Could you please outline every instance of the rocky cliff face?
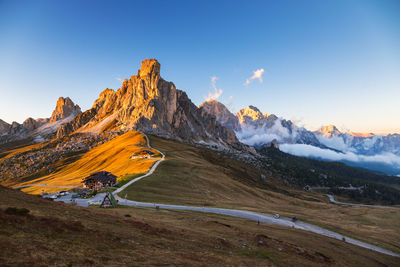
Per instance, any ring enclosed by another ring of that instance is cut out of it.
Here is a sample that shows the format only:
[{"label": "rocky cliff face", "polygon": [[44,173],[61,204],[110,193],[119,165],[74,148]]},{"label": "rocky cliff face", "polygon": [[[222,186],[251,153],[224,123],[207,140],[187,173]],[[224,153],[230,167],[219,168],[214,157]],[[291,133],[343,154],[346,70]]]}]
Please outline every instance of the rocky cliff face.
[{"label": "rocky cliff face", "polygon": [[4,121],[0,119],[0,136],[8,132],[11,126],[11,125]]},{"label": "rocky cliff face", "polygon": [[51,118],[40,118],[38,119],[28,118],[21,124],[12,121],[12,125],[0,120],[0,144],[13,141],[31,137],[34,139],[42,140],[48,137],[52,137],[59,127],[71,120],[77,115],[81,112],[79,106],[74,104],[70,98],[64,98],[60,97],[57,102],[56,107],[52,114]]},{"label": "rocky cliff face", "polygon": [[75,116],[81,113],[81,110],[79,106],[74,104],[72,100],[68,97],[64,98],[60,97],[57,102],[56,107],[51,116],[49,122],[52,123],[66,118],[72,115]]},{"label": "rocky cliff face", "polygon": [[232,130],[236,131],[240,129],[239,121],[237,117],[228,110],[225,105],[215,100],[210,100],[202,103],[199,107],[202,111],[203,114],[209,114],[215,116],[217,121],[222,125]]},{"label": "rocky cliff face", "polygon": [[136,129],[153,134],[172,138],[191,143],[204,142],[223,144],[240,145],[233,131],[219,124],[213,116],[202,114],[201,110],[195,106],[184,92],[176,89],[174,84],[163,79],[160,74],[160,63],[154,59],[146,59],[142,63],[137,75],[124,80],[121,87],[116,91],[109,89],[103,91],[93,105],[91,109],[78,116],[72,121],[59,129],[56,136],[60,137],[73,131],[84,132],[100,132],[106,129],[121,129],[125,130]]}]

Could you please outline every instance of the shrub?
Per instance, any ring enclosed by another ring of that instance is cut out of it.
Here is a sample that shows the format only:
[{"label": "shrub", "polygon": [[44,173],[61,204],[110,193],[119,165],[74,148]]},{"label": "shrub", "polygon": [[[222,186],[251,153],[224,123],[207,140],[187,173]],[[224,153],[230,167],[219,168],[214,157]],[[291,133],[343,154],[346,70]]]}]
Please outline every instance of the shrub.
[{"label": "shrub", "polygon": [[25,216],[26,215],[31,211],[25,208],[8,207],[5,211],[6,214],[13,215]]}]

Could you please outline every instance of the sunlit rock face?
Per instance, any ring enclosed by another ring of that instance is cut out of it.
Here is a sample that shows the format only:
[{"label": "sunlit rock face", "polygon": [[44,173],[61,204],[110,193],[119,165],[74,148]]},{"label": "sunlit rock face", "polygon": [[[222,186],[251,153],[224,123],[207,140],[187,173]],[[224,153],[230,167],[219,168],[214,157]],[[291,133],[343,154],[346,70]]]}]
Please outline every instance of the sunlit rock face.
[{"label": "sunlit rock face", "polygon": [[240,129],[239,121],[237,117],[228,110],[225,105],[215,100],[209,100],[204,102],[198,107],[203,111],[201,112],[206,113],[215,116],[217,121],[222,125],[232,130],[236,131]]},{"label": "sunlit rock face", "polygon": [[272,114],[262,114],[262,112],[256,107],[250,105],[246,108],[239,110],[240,111],[236,115],[240,123],[243,127],[250,127],[257,128],[262,127],[269,128],[273,126],[278,118],[278,117]]},{"label": "sunlit rock face", "polygon": [[317,133],[323,136],[328,137],[338,136],[342,134],[336,127],[335,125],[329,125],[327,126],[322,126],[318,131],[317,129]]},{"label": "sunlit rock face", "polygon": [[121,87],[116,91],[109,89],[103,91],[93,105],[91,109],[78,116],[72,121],[59,129],[57,136],[61,136],[76,130],[98,132],[106,129],[137,129],[149,133],[194,143],[198,141],[232,144],[239,144],[234,132],[219,124],[214,117],[202,113],[200,109],[195,106],[184,92],[176,89],[174,84],[163,79],[160,74],[161,67],[159,62],[154,59],[147,59],[142,62],[137,75],[124,80]]},{"label": "sunlit rock face", "polygon": [[75,115],[75,116],[82,112],[79,106],[74,104],[72,100],[68,97],[64,98],[60,97],[57,102],[55,110],[53,112],[49,121],[51,123],[64,119],[70,116],[71,115]]},{"label": "sunlit rock face", "polygon": [[261,120],[265,117],[264,116],[259,109],[253,106],[249,106],[249,107],[242,109],[237,113],[237,117],[238,117],[240,123],[244,123],[246,124],[250,122]]}]

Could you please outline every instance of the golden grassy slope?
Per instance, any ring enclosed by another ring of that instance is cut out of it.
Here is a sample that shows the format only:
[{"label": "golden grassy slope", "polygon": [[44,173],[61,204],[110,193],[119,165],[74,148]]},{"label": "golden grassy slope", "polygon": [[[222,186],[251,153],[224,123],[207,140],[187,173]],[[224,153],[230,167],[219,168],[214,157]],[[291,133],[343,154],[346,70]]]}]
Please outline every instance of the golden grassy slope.
[{"label": "golden grassy slope", "polygon": [[[48,186],[80,186],[83,178],[96,171],[107,171],[119,176],[130,174],[144,173],[148,171],[157,159],[129,159],[133,154],[145,148],[147,149],[146,139],[140,132],[132,131],[115,138],[108,142],[96,147],[84,154],[79,160],[63,166],[54,173],[41,177],[37,179],[15,185],[18,186],[33,184],[45,184]],[[50,187],[32,186],[22,189],[22,191],[33,194],[38,194],[42,192],[42,189],[48,192],[60,191],[62,187]]]}]

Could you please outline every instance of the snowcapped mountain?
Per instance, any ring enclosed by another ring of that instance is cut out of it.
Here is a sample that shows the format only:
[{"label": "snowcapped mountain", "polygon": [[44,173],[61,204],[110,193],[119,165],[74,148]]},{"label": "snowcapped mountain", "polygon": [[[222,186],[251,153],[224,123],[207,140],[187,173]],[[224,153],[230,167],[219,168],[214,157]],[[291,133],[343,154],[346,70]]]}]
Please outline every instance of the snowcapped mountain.
[{"label": "snowcapped mountain", "polygon": [[258,108],[251,106],[241,110],[235,115],[230,112],[223,104],[215,100],[206,102],[200,105],[206,112],[216,117],[217,121],[223,125],[233,130],[240,141],[246,144],[259,147],[265,144],[270,144],[279,145],[280,150],[290,154],[306,157],[330,161],[340,161],[353,166],[361,167],[393,175],[400,174],[400,134],[394,134],[383,136],[377,135],[370,133],[366,134],[350,132],[341,132],[336,126],[332,125],[325,126],[314,132],[312,132],[302,127],[299,127],[289,120],[282,119],[272,114],[263,114]]},{"label": "snowcapped mountain", "polygon": [[328,125],[330,126],[325,126],[314,132],[320,142],[325,145],[329,147],[337,149],[344,152],[352,152],[363,155],[375,155],[385,153],[392,153],[400,156],[400,134],[376,135],[372,133],[366,133],[342,132],[338,130],[336,126],[332,125]]},{"label": "snowcapped mountain", "polygon": [[226,127],[234,130],[239,140],[246,144],[254,146],[260,146],[264,144],[269,143],[275,140],[280,144],[284,143],[295,144],[307,144],[319,147],[326,147],[321,144],[313,133],[302,127],[296,126],[292,121],[279,118],[273,114],[264,114],[256,107],[252,106],[242,109],[235,115],[230,112],[223,104],[215,100],[203,102],[200,106],[206,112],[216,117],[217,121]]}]

